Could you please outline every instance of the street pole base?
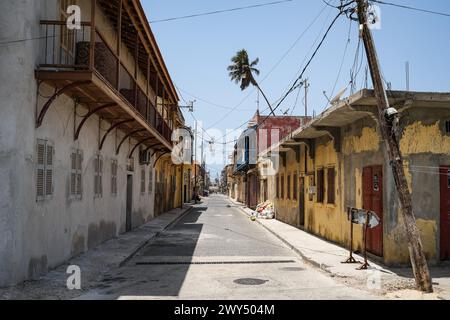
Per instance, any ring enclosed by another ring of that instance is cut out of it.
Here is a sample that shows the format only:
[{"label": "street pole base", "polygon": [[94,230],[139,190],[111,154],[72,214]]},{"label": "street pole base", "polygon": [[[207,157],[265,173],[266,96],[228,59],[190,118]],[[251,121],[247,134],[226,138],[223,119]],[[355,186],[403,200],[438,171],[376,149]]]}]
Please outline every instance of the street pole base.
[{"label": "street pole base", "polygon": [[367,270],[370,265],[368,262],[365,262],[362,266],[356,269],[357,270]]},{"label": "street pole base", "polygon": [[354,258],[352,256],[350,257],[345,261],[341,262],[343,264],[354,264],[361,263],[359,262]]}]

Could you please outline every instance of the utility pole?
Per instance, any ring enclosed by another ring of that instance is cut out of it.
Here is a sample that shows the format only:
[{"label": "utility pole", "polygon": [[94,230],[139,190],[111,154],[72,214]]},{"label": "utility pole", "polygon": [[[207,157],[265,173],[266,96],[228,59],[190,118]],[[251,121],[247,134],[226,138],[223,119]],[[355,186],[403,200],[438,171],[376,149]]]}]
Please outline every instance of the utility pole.
[{"label": "utility pole", "polygon": [[400,202],[402,215],[406,231],[411,262],[417,286],[421,291],[428,292],[433,292],[431,279],[419,232],[412,208],[411,196],[405,174],[403,164],[403,160],[396,135],[394,131],[394,123],[397,119],[398,115],[397,111],[389,106],[389,103],[385,88],[382,80],[380,67],[372,34],[368,24],[367,14],[368,6],[367,0],[356,0],[358,17],[361,35],[363,39],[370,70],[375,93],[378,103],[378,112],[382,138],[386,143],[387,151],[392,169],[397,192]]},{"label": "utility pole", "polygon": [[308,90],[310,86],[309,82],[307,77],[302,83],[304,87],[305,93],[305,117],[309,116],[308,115]]},{"label": "utility pole", "polygon": [[207,165],[203,166],[204,160],[204,132],[202,129],[202,135],[201,140],[202,138],[201,147],[201,166],[202,166],[204,171],[203,174],[202,181],[203,179],[202,188],[200,191],[202,195],[203,195],[205,187],[205,176],[206,166]]},{"label": "utility pole", "polygon": [[195,147],[194,146],[195,152],[194,171],[194,200],[196,205],[197,203],[197,142],[198,126],[197,121],[195,121],[195,126],[194,141]]}]

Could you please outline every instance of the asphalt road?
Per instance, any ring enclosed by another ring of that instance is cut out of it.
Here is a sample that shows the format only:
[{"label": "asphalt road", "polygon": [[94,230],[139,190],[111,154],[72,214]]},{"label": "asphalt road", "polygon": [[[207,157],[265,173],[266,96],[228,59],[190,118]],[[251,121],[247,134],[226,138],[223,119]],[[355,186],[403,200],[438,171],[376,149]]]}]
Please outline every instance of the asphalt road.
[{"label": "asphalt road", "polygon": [[81,298],[120,299],[237,299],[263,300],[282,299],[370,299],[375,298],[364,291],[342,285],[319,270],[306,264],[292,251],[274,236],[258,224],[253,222],[223,196],[213,195],[199,205],[172,227],[153,240],[123,266],[107,274],[95,288]]}]

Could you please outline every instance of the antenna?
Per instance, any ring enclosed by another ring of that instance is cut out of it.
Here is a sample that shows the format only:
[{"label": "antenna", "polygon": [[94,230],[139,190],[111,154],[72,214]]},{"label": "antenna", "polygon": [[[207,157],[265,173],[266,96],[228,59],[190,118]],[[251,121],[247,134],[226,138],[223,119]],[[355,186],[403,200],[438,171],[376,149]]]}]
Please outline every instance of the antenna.
[{"label": "antenna", "polygon": [[406,79],[406,91],[410,91],[410,64],[408,60],[405,65]]},{"label": "antenna", "polygon": [[347,86],[340,91],[339,92],[339,93],[329,102],[333,105],[339,102],[347,90],[348,86]]}]

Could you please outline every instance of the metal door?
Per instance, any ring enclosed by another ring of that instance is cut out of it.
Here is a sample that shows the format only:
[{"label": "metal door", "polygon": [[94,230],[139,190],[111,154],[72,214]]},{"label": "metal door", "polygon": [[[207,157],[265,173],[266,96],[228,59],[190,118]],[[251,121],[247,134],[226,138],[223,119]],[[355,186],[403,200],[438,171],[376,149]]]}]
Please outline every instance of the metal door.
[{"label": "metal door", "polygon": [[450,166],[444,166],[440,168],[440,256],[441,260],[450,260]]},{"label": "metal door", "polygon": [[383,184],[382,166],[373,166],[364,168],[363,173],[363,209],[372,211],[376,213],[380,219],[380,223],[377,227],[368,230],[367,237],[367,250],[372,253],[378,256],[383,256]]},{"label": "metal door", "polygon": [[304,177],[300,177],[299,180],[299,193],[300,191],[299,200],[299,223],[302,228],[305,224],[305,179]]}]

